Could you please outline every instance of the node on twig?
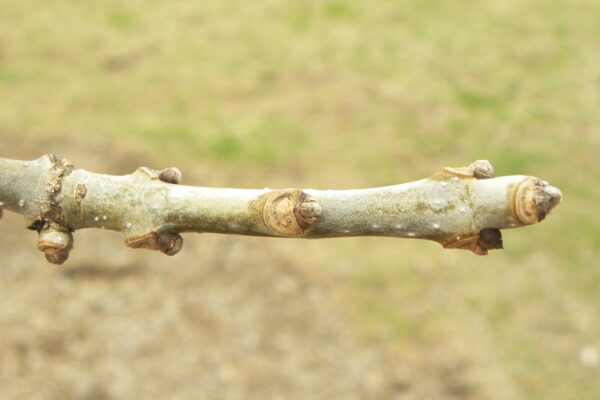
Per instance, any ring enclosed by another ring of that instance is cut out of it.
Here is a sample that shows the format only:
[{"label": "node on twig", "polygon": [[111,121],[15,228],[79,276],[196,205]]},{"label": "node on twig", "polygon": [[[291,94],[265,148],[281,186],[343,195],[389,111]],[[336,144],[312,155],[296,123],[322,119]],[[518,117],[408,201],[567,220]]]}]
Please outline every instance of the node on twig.
[{"label": "node on twig", "polygon": [[73,246],[73,238],[72,233],[68,229],[52,224],[46,224],[39,230],[38,243],[38,249],[44,253],[47,260],[51,263],[60,265],[68,259],[69,253]]},{"label": "node on twig", "polygon": [[178,233],[172,232],[153,232],[137,238],[129,239],[125,242],[128,247],[139,249],[157,250],[167,255],[171,256],[177,254],[183,248],[183,238]]}]

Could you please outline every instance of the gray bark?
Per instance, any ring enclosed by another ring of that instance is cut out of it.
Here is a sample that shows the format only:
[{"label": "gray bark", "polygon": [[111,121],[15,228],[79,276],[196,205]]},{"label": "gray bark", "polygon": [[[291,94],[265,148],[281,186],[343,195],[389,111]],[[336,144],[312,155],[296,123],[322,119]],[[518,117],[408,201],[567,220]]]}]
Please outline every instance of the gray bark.
[{"label": "gray bark", "polygon": [[103,228],[122,232],[129,247],[159,250],[172,256],[181,249],[183,241],[179,232],[206,232],[262,236],[309,238],[325,238],[369,235],[427,239],[437,241],[446,248],[468,249],[477,254],[486,254],[489,249],[502,248],[500,229],[517,227],[540,222],[561,199],[561,192],[538,178],[518,175],[493,178],[493,170],[489,161],[481,160],[461,168],[444,168],[429,178],[399,185],[368,189],[344,190],[286,189],[282,190],[206,188],[179,185],[181,174],[175,167],[159,171],[141,167],[131,175],[113,176],[93,173],[75,168],[67,161],[49,154],[33,161],[20,161],[0,158],[0,218],[3,208],[24,215],[29,228],[39,231],[38,247],[50,262],[59,264],[65,261],[72,247],[72,231],[85,228]]}]

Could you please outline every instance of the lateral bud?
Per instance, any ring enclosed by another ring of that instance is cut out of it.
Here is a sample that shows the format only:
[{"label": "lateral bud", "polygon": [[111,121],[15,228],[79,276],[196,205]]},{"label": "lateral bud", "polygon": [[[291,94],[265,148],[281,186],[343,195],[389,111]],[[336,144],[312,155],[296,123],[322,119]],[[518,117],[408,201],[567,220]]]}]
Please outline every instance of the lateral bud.
[{"label": "lateral bud", "polygon": [[59,265],[65,262],[69,258],[69,253],[73,246],[73,237],[70,230],[51,223],[50,224],[46,224],[39,230],[38,243],[38,249],[44,253],[48,262]]},{"label": "lateral bud", "polygon": [[182,174],[179,169],[175,167],[171,167],[160,170],[157,170],[146,167],[139,167],[134,173],[134,175],[137,175],[146,179],[155,180],[159,180],[166,183],[176,184],[180,183],[182,178]]},{"label": "lateral bud", "polygon": [[164,169],[159,172],[159,179],[165,183],[178,184],[181,182],[182,176],[180,170],[175,167],[171,167]]},{"label": "lateral bud", "polygon": [[178,253],[182,249],[183,243],[183,238],[178,233],[172,232],[160,232],[157,237],[158,250],[169,256],[172,256]]},{"label": "lateral bud", "polygon": [[444,248],[469,250],[478,255],[488,255],[488,250],[503,249],[503,244],[501,230],[494,228],[486,228],[481,230],[478,234],[464,237],[454,238],[448,241],[441,243]]},{"label": "lateral bud", "polygon": [[271,192],[267,194],[263,208],[263,220],[267,228],[273,233],[279,236],[290,237],[299,237],[303,235],[305,229],[307,229],[317,221],[321,215],[322,209],[318,202],[300,189],[286,189]]},{"label": "lateral bud", "polygon": [[309,196],[303,193],[303,195],[295,211],[296,216],[301,227],[305,229],[317,221],[321,215],[322,211],[322,207],[318,203],[318,202]]},{"label": "lateral bud", "polygon": [[151,233],[138,237],[129,239],[125,242],[128,247],[135,248],[153,250],[157,250],[167,255],[171,256],[176,254],[182,249],[183,243],[183,238],[177,232],[151,232]]},{"label": "lateral bud", "polygon": [[494,172],[492,164],[487,160],[476,160],[469,165],[465,167],[446,167],[442,169],[442,176],[449,176],[457,177],[463,179],[467,178],[484,179],[490,179],[494,177]]}]

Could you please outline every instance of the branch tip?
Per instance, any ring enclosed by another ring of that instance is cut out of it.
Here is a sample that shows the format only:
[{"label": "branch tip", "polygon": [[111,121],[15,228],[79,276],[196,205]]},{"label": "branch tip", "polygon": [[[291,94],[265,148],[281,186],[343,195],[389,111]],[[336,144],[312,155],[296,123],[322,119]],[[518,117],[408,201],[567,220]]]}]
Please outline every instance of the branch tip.
[{"label": "branch tip", "polygon": [[529,177],[520,183],[515,192],[515,208],[518,219],[525,225],[534,224],[542,221],[552,209],[558,205],[562,199],[562,193],[558,188],[551,186],[547,182],[535,177]]}]

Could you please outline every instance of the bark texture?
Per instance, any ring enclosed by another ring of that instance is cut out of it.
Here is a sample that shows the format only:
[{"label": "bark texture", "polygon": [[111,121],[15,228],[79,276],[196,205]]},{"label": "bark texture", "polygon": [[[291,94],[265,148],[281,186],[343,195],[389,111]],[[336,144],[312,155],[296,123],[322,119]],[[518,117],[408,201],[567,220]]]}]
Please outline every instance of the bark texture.
[{"label": "bark texture", "polygon": [[446,248],[467,249],[482,255],[491,249],[502,248],[500,229],[530,225],[541,221],[561,201],[561,191],[538,178],[520,175],[493,178],[493,168],[488,161],[480,160],[461,168],[445,168],[426,179],[398,185],[377,188],[348,190],[282,189],[235,189],[180,186],[181,174],[175,167],[157,171],[142,166],[130,175],[118,176],[98,174],[75,168],[69,161],[52,155],[46,155],[34,161],[20,161],[0,158],[0,218],[3,208],[25,215],[28,227],[39,232],[38,247],[50,262],[60,264],[66,260],[73,245],[73,231],[85,228],[101,228],[123,232],[127,246],[157,250],[172,256],[181,250],[183,242],[180,232],[206,232],[247,235],[304,238],[321,238],[370,235],[428,239],[439,242]]}]

